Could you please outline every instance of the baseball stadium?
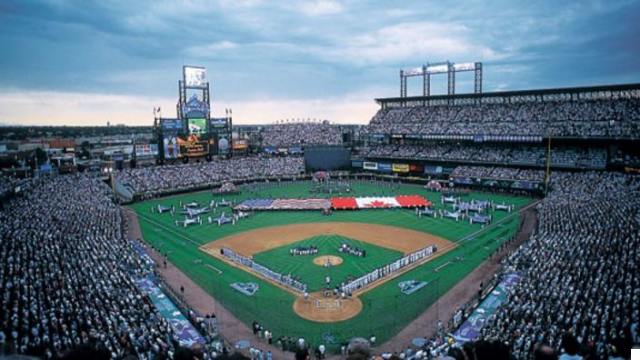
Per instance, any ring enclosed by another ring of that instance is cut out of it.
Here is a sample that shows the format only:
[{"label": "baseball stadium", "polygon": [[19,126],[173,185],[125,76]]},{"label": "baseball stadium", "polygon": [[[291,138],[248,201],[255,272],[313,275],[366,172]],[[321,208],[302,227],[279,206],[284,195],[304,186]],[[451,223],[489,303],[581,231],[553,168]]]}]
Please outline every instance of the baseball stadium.
[{"label": "baseball stadium", "polygon": [[256,0],[101,2],[5,0],[0,7],[0,125],[0,359],[89,360],[640,360],[640,69],[638,65],[640,2],[433,2],[415,3],[343,0],[268,1]]}]

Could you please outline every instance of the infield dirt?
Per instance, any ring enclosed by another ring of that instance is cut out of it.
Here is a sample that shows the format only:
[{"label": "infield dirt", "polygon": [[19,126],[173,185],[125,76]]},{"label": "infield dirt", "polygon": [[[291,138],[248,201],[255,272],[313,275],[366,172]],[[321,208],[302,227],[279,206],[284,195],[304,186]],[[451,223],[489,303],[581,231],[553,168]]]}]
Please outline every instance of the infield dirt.
[{"label": "infield dirt", "polygon": [[209,253],[214,252],[219,254],[219,250],[223,247],[228,248],[237,253],[250,257],[257,253],[261,252],[319,235],[337,235],[370,243],[379,246],[399,251],[405,254],[422,249],[434,244],[440,249],[451,248],[452,242],[437,236],[422,232],[398,227],[364,223],[334,222],[328,223],[314,223],[298,224],[263,228],[232,235],[209,243],[201,247],[202,250]]}]

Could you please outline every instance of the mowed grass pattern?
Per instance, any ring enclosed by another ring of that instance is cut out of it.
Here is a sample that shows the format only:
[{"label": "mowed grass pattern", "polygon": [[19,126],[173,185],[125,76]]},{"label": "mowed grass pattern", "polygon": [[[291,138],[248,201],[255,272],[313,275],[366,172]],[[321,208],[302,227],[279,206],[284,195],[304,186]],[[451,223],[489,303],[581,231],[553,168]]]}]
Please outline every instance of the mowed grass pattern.
[{"label": "mowed grass pattern", "polygon": [[[322,290],[326,283],[326,276],[330,276],[332,288],[342,282],[348,280],[349,275],[356,278],[403,257],[402,252],[351,239],[336,235],[321,235],[298,242],[254,254],[255,261],[283,274],[291,274],[297,277],[308,286],[309,292]],[[317,257],[327,256],[328,255],[338,256],[344,260],[342,264],[328,268],[316,264],[312,261]],[[366,257],[361,257],[339,252],[338,248],[343,242],[366,251]],[[299,246],[315,246],[319,249],[316,255],[290,255],[290,249]]]},{"label": "mowed grass pattern", "polygon": [[[218,226],[207,225],[184,228],[174,226],[174,219],[168,214],[151,213],[150,207],[159,205],[168,206],[197,201],[206,205],[213,199],[233,199],[240,201],[247,198],[264,197],[315,197],[309,193],[311,185],[307,183],[285,183],[272,185],[255,193],[245,191],[237,196],[212,196],[210,192],[195,193],[138,203],[130,206],[138,215],[141,228],[145,240],[168,257],[171,262],[212,295],[248,326],[256,319],[277,336],[302,336],[314,345],[323,342],[322,334],[329,332],[337,343],[355,336],[368,337],[374,333],[381,342],[394,335],[488,257],[505,240],[517,231],[521,215],[494,211],[494,223],[510,215],[508,220],[498,225],[492,226],[482,233],[463,243],[457,248],[366,293],[361,298],[365,306],[359,315],[346,321],[330,324],[313,322],[300,318],[293,310],[294,295],[274,285],[202,252],[199,246],[233,234],[264,227],[313,222],[355,222],[397,226],[433,234],[456,242],[481,229],[481,225],[471,225],[467,222],[456,222],[450,219],[417,218],[412,210],[335,211],[332,216],[323,216],[318,212],[257,212],[254,217],[241,221],[235,226],[230,225]],[[435,203],[437,208],[441,208],[440,195],[415,186],[403,185],[398,188],[391,188],[385,185],[355,183],[351,196],[420,195]],[[513,204],[519,209],[530,203],[531,198],[502,195],[472,193],[462,199],[485,199]],[[427,281],[430,285],[409,296],[400,293],[397,282],[410,279]],[[248,297],[230,288],[232,282],[255,282],[261,287],[254,297]],[[221,275],[211,270],[206,264],[222,270]],[[441,265],[447,265],[438,272],[433,271]],[[336,344],[326,343],[333,349]]]}]

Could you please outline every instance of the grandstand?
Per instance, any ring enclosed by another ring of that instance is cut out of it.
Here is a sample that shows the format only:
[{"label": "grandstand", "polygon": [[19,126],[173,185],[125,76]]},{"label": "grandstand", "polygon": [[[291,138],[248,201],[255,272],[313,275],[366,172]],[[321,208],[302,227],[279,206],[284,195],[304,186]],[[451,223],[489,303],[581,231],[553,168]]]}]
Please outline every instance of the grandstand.
[{"label": "grandstand", "polygon": [[[381,108],[364,127],[298,122],[233,129],[229,122],[214,140],[241,134],[251,152],[199,153],[197,159],[163,159],[162,143],[153,166],[116,169],[103,178],[87,173],[23,179],[8,175],[0,176],[1,217],[0,287],[2,291],[0,344],[4,353],[30,354],[42,358],[64,358],[89,346],[107,358],[176,358],[182,350],[210,360],[228,351],[244,352],[258,359],[270,350],[276,359],[292,359],[302,336],[312,348],[335,358],[346,358],[349,339],[364,336],[368,354],[389,357],[396,352],[411,360],[464,353],[509,354],[518,359],[528,359],[541,348],[584,358],[624,358],[640,341],[640,153],[640,84],[626,85],[376,99]],[[421,249],[439,249],[431,259],[408,266],[401,272],[369,287],[367,275],[378,277],[375,251],[384,254],[383,261],[396,261],[411,231],[397,239],[369,233],[388,242],[388,249],[349,237],[374,227],[395,226],[436,237],[444,245],[421,244]],[[323,300],[324,273],[315,265],[296,265],[310,257],[292,255],[290,246],[304,249],[333,244],[322,256],[341,256],[337,248],[346,242],[358,244],[357,256],[345,257],[344,268],[363,273],[345,294]],[[314,171],[322,167],[321,149],[339,149],[350,153],[350,168],[313,174],[305,165],[305,147],[316,152]],[[274,246],[233,257],[250,269],[245,271],[216,257],[216,242],[243,238],[246,243]],[[352,304],[347,318],[328,322],[313,311],[343,311]],[[305,305],[306,280],[315,278],[313,301]],[[340,234],[300,231],[321,222],[323,231],[340,228]],[[190,206],[203,215],[186,227]],[[163,141],[162,122],[158,120],[152,141]],[[391,204],[417,198],[407,210]],[[277,284],[295,284],[295,295]],[[290,226],[286,232],[273,234],[275,226]],[[348,227],[351,222],[364,226],[355,232]],[[306,232],[308,238],[295,238],[294,231]],[[302,281],[291,276],[304,268]],[[259,273],[279,279],[275,285]],[[473,215],[468,208],[485,204]],[[369,258],[359,264],[363,248]],[[170,119],[186,130],[188,123]],[[260,231],[259,242],[248,236]],[[251,342],[251,349],[243,349],[243,341]]]}]

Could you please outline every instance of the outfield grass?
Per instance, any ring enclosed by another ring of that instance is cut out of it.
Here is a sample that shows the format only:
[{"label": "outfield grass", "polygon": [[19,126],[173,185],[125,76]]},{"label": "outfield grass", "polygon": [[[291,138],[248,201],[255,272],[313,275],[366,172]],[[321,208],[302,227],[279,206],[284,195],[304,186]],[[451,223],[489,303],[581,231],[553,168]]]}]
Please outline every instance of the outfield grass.
[{"label": "outfield grass", "polygon": [[[402,252],[378,246],[364,242],[335,235],[325,235],[314,237],[297,242],[254,254],[254,260],[258,263],[266,266],[282,274],[292,274],[297,277],[308,286],[308,291],[312,292],[322,290],[326,283],[325,279],[328,275],[331,280],[331,286],[334,287],[342,281],[347,281],[350,274],[355,279],[378,268],[390,263],[402,257]],[[344,260],[342,264],[328,268],[316,264],[312,261],[317,257],[328,255],[338,256]],[[363,258],[339,252],[338,248],[345,240],[349,245],[357,247],[366,251],[367,256]],[[304,255],[290,256],[290,249],[299,246],[318,246],[318,253],[314,255]]]},{"label": "outfield grass", "polygon": [[[433,234],[456,242],[479,230],[481,226],[447,219],[417,218],[412,210],[396,209],[357,211],[335,211],[332,216],[323,216],[318,212],[259,212],[249,219],[243,219],[236,225],[213,226],[207,225],[184,228],[174,226],[174,219],[168,214],[151,213],[150,208],[159,204],[167,206],[194,201],[207,204],[213,199],[225,198],[240,201],[257,195],[246,192],[236,196],[213,196],[208,191],[135,204],[130,207],[137,212],[143,235],[146,241],[168,256],[170,261],[222,303],[242,321],[249,325],[252,321],[257,320],[277,336],[302,336],[313,344],[326,343],[326,333],[330,333],[336,342],[355,336],[369,336],[374,333],[381,343],[395,334],[477,266],[506,239],[517,232],[520,215],[494,211],[494,223],[510,215],[509,219],[460,244],[457,248],[429,262],[367,292],[361,296],[364,306],[363,311],[354,318],[333,324],[317,323],[300,318],[293,310],[294,295],[246,272],[217,259],[199,250],[199,246],[230,235],[269,226],[314,222],[355,222],[397,226]],[[417,187],[405,185],[393,189],[366,184],[355,184],[351,196],[394,195],[421,195],[435,203],[437,208],[441,208],[440,195]],[[284,184],[280,186],[272,183],[272,188],[260,190],[258,195],[264,197],[313,197],[308,184]],[[514,203],[518,210],[531,202],[530,198],[505,195],[469,194],[466,199],[486,199],[498,202]],[[426,281],[430,284],[409,296],[401,293],[397,283],[410,279]],[[253,282],[259,284],[260,290],[252,297],[248,297],[230,288],[232,282]],[[223,271],[221,276],[202,265],[211,265]],[[286,265],[286,261],[279,265],[266,259],[275,268]],[[436,267],[449,263],[441,271],[435,272]],[[260,258],[268,254],[255,254]],[[317,276],[325,277],[321,270]],[[309,270],[309,277],[315,271]],[[199,259],[201,264],[193,263]]]}]

